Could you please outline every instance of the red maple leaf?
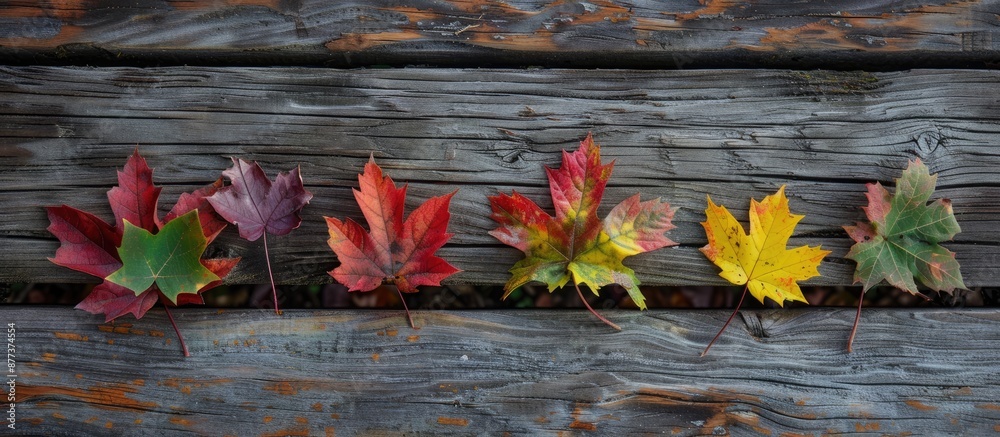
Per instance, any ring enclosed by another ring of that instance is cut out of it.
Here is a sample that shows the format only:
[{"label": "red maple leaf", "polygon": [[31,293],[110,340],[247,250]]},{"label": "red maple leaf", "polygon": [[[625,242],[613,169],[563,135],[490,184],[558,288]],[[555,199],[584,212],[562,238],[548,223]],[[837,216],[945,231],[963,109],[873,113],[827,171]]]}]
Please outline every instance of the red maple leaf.
[{"label": "red maple leaf", "polygon": [[[46,208],[50,224],[48,230],[59,239],[61,244],[50,262],[103,279],[123,266],[118,251],[121,241],[125,220],[153,233],[174,218],[197,208],[203,231],[210,243],[227,224],[216,215],[206,198],[223,185],[221,180],[193,192],[181,195],[176,205],[162,220],[158,216],[157,205],[160,188],[152,184],[152,171],[136,150],[118,174],[119,185],[108,192],[108,198],[118,226],[113,226],[94,215],[66,205]],[[105,314],[107,323],[129,312],[139,319],[160,299],[166,305],[174,305],[168,299],[164,299],[155,285],[137,295],[133,291],[105,280],[93,290],[76,308],[95,314]],[[238,262],[240,258],[202,259],[203,265],[221,278],[226,276]],[[200,293],[220,285],[221,280],[205,285],[197,294],[180,294],[176,304],[204,303]]]},{"label": "red maple leaf", "polygon": [[[354,189],[354,195],[371,229],[370,234],[352,219],[341,220],[325,216],[329,231],[328,243],[342,264],[329,274],[352,291],[369,291],[386,282],[396,285],[398,292],[413,293],[421,285],[440,286],[440,281],[460,270],[434,254],[453,235],[447,233],[450,201],[455,192],[429,199],[412,212],[407,219],[403,221],[406,187],[397,188],[390,177],[384,176],[381,169],[372,158],[366,165],[363,174],[359,175],[360,190]],[[412,319],[406,309],[408,319],[413,327]]]},{"label": "red maple leaf", "polygon": [[280,314],[273,274],[270,261],[266,233],[278,236],[286,235],[302,223],[298,212],[312,199],[312,194],[305,190],[298,167],[287,173],[279,173],[272,185],[260,165],[232,157],[234,166],[222,172],[233,184],[222,188],[206,199],[224,219],[238,226],[241,237],[249,241],[255,241],[262,237],[274,301],[275,311]]}]

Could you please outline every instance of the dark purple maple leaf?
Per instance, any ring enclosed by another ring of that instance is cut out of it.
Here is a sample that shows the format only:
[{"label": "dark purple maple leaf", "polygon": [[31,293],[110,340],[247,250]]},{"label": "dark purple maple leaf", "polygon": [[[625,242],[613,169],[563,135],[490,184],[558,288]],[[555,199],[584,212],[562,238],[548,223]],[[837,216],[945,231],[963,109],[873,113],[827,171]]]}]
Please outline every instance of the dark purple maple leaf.
[{"label": "dark purple maple leaf", "polygon": [[277,236],[286,235],[302,223],[298,212],[312,199],[312,194],[304,189],[298,166],[287,173],[278,173],[273,184],[256,162],[250,162],[236,158],[232,158],[234,166],[222,172],[232,183],[220,189],[206,200],[214,207],[216,212],[229,222],[237,225],[241,237],[250,241],[255,241],[262,237],[275,306],[275,311],[279,313],[276,291],[268,250],[266,233]]}]

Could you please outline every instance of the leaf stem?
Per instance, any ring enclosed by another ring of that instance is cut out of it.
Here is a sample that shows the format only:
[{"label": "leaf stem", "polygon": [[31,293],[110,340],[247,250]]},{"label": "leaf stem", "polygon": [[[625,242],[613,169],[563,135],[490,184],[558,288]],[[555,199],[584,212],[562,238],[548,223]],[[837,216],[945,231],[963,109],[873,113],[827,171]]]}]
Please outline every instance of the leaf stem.
[{"label": "leaf stem", "polygon": [[857,309],[856,316],[849,338],[847,345],[847,352],[852,354],[853,350],[853,344],[859,323],[865,290],[862,290],[861,294],[859,298]]},{"label": "leaf stem", "polygon": [[700,355],[702,358],[706,355],[711,347],[726,329],[734,317],[738,312],[741,306],[748,291],[748,284],[744,289],[740,299],[736,307],[731,315],[730,315],[725,324]]},{"label": "leaf stem", "polygon": [[160,299],[163,304],[166,314],[178,338],[181,347],[183,352],[184,357],[190,357],[190,353],[188,348],[180,331],[175,321],[169,308],[168,302],[163,295],[160,295]]},{"label": "leaf stem", "polygon": [[267,240],[267,232],[265,231],[262,235],[265,254],[265,258],[268,270],[270,281],[272,288],[273,301],[276,315],[281,315],[282,313],[279,308],[278,303],[275,284],[270,260],[269,257],[269,252]]},{"label": "leaf stem", "polygon": [[620,326],[610,321],[594,310],[590,305],[587,300],[584,296],[578,284],[574,283],[575,288],[584,304],[588,310],[600,320],[609,326],[619,331],[623,330]]},{"label": "leaf stem", "polygon": [[405,312],[409,323],[412,329],[417,329],[414,323],[405,301],[405,299],[402,293],[398,287],[393,287],[397,289],[396,290],[404,307]]}]

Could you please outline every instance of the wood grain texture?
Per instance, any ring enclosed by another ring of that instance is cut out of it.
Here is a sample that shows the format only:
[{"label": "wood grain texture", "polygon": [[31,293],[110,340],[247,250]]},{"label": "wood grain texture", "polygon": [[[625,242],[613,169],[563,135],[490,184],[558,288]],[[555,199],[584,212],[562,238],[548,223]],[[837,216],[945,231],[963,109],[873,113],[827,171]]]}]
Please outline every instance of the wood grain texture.
[{"label": "wood grain texture", "polygon": [[818,2],[700,0],[572,1],[536,0],[491,1],[487,0],[341,1],[308,0],[140,1],[101,0],[45,2],[14,0],[0,4],[0,57],[7,62],[34,63],[244,65],[308,64],[347,67],[374,65],[519,66],[630,68],[779,67],[784,68],[889,69],[924,67],[988,67],[1000,63],[1000,0],[961,1],[937,0]]},{"label": "wood grain texture", "polygon": [[[1,67],[0,72],[0,230],[0,282],[81,282],[95,279],[48,263],[58,244],[48,232],[43,206],[67,204],[112,220],[105,194],[116,183],[116,171],[137,145],[154,169],[155,182],[165,186],[159,206],[166,210],[180,193],[211,182],[229,165],[229,155],[260,161],[269,175],[300,165],[305,184],[316,196],[303,211],[303,227],[272,242],[272,255],[280,283],[325,283],[337,261],[327,246],[324,215],[362,219],[350,191],[370,154],[396,181],[409,183],[408,210],[429,197],[460,189],[452,202],[451,241],[440,253],[464,272],[450,278],[455,282],[498,284],[506,281],[506,270],[522,255],[492,239],[487,196],[516,189],[550,209],[543,165],[558,166],[562,149],[573,149],[590,130],[603,148],[603,159],[617,161],[600,213],[638,191],[646,198],[662,197],[678,209],[670,237],[682,245],[632,257],[627,262],[647,285],[722,284],[716,269],[696,249],[706,244],[702,226],[706,194],[745,221],[750,197],[759,199],[786,183],[793,212],[805,214],[791,244],[821,244],[832,252],[811,284],[851,284],[854,264],[843,259],[851,242],[840,227],[863,219],[865,182],[892,183],[909,159],[920,158],[939,176],[937,196],[951,198],[963,232],[946,246],[957,252],[968,286],[999,286],[1000,235],[996,232],[1000,207],[1000,150],[996,146],[1000,125],[1000,71],[923,70],[892,73],[750,70],[656,72],[629,70],[618,71],[438,69],[350,70],[283,68],[101,68]],[[229,228],[208,254],[245,257],[228,279],[234,283],[266,283],[261,245],[243,241]]]},{"label": "wood grain texture", "polygon": [[729,314],[724,311],[606,311],[624,330],[612,331],[584,311],[415,312],[418,330],[408,328],[401,311],[286,311],[282,318],[267,311],[181,310],[176,314],[194,356],[182,359],[170,326],[160,310],[132,323],[100,324],[101,318],[66,308],[0,308],[2,323],[17,323],[17,432],[38,435],[197,433],[203,435],[406,435],[427,433],[453,435],[550,435],[562,431],[598,435],[666,434],[671,435],[791,435],[848,434],[903,435],[915,431],[929,435],[989,435],[1000,422],[1000,377],[992,364],[1000,360],[1000,310],[867,310],[853,355],[843,351],[854,313],[849,309],[744,311],[706,358],[698,354]]}]

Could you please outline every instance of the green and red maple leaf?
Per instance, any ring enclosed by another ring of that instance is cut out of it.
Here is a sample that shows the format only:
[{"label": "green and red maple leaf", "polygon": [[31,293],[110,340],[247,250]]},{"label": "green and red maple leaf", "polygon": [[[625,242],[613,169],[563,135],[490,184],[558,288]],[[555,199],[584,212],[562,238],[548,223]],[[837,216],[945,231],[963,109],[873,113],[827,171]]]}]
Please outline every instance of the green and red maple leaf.
[{"label": "green and red maple leaf", "polygon": [[896,191],[893,195],[879,183],[867,184],[868,206],[863,208],[869,221],[843,227],[855,242],[846,257],[857,262],[854,280],[863,284],[856,319],[848,343],[848,351],[851,351],[857,327],[864,292],[884,280],[891,285],[920,296],[916,281],[937,292],[950,292],[966,288],[954,253],[938,244],[950,240],[961,231],[953,212],[950,200],[944,199],[929,202],[935,188],[937,175],[930,175],[927,167],[918,159],[909,163],[896,183]]},{"label": "green and red maple leaf", "polygon": [[[359,188],[352,191],[370,228],[368,233],[361,225],[349,218],[342,221],[336,218],[325,217],[329,231],[328,243],[341,264],[328,274],[352,291],[371,291],[385,282],[395,285],[399,293],[409,293],[418,291],[417,287],[424,285],[440,286],[440,281],[460,270],[435,254],[453,235],[446,231],[450,217],[449,204],[455,192],[431,198],[423,203],[403,221],[407,185],[398,189],[390,177],[383,175],[382,169],[371,158],[358,178]],[[406,308],[409,323],[413,326],[412,318]]]},{"label": "green and red maple leaf", "polygon": [[551,293],[572,281],[585,305],[601,320],[613,327],[621,329],[595,312],[580,292],[579,284],[586,284],[595,295],[605,285],[620,284],[640,309],[645,309],[646,305],[634,271],[622,264],[625,257],[677,244],[666,237],[666,232],[675,227],[672,223],[673,212],[668,204],[657,199],[642,202],[637,194],[617,204],[603,221],[598,217],[598,209],[614,164],[602,165],[600,155],[600,148],[589,134],[574,153],[562,153],[562,164],[559,169],[546,168],[556,216],[550,215],[531,200],[516,192],[491,196],[492,217],[500,226],[489,233],[501,241],[524,252],[526,256],[510,269],[512,276],[506,284],[504,298],[521,286],[531,281],[544,282]]},{"label": "green and red maple leaf", "polygon": [[[104,314],[107,322],[129,313],[139,319],[159,300],[174,305],[204,303],[201,293],[218,285],[238,262],[239,258],[200,259],[206,245],[213,240],[226,225],[216,214],[206,199],[222,186],[221,180],[191,193],[182,194],[172,209],[161,220],[158,210],[158,200],[161,188],[153,185],[152,171],[136,150],[118,174],[119,185],[108,192],[108,199],[115,218],[114,227],[94,215],[66,205],[46,208],[50,223],[48,230],[59,239],[61,244],[50,262],[104,279],[76,308],[96,314]],[[187,264],[178,272],[173,270],[177,262],[189,261],[198,258],[201,268]],[[150,276],[143,278],[137,277],[134,268],[144,265],[150,268]],[[152,259],[168,260],[160,266],[145,264]],[[166,278],[177,273],[191,276],[178,280]],[[155,238],[164,231],[170,234],[170,238]],[[166,257],[156,258],[158,252],[166,253]],[[172,284],[164,287],[158,279]]]}]

